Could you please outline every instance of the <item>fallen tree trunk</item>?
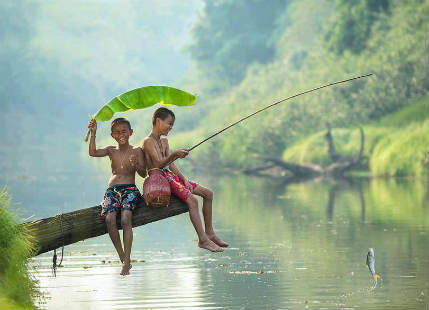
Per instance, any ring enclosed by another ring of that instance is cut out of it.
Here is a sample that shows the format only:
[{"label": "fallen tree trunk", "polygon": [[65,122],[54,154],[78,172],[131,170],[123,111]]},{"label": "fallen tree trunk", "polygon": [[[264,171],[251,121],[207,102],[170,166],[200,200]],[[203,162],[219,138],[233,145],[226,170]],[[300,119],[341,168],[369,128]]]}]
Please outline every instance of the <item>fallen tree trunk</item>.
[{"label": "fallen tree trunk", "polygon": [[[29,222],[23,224],[33,238],[36,246],[35,256],[70,244],[107,233],[105,221],[100,215],[101,211],[101,206],[97,206],[57,215],[56,216]],[[137,208],[133,212],[133,217],[132,221],[133,227],[139,226],[187,212],[188,208],[186,204],[181,201],[176,197],[172,195],[170,205],[166,207],[154,209],[147,206],[143,201],[139,203]],[[121,229],[120,216],[117,220],[118,229]]]},{"label": "fallen tree trunk", "polygon": [[319,175],[323,173],[323,169],[318,165],[310,164],[299,164],[288,162],[286,162],[280,159],[268,157],[263,157],[264,160],[272,163],[282,168],[291,172],[296,176],[306,177],[309,176],[315,176]]},{"label": "fallen tree trunk", "polygon": [[[242,172],[259,176],[264,176],[268,175],[263,172],[269,169],[276,168],[283,170],[283,175],[290,181],[312,178],[322,176],[339,177],[343,177],[345,172],[356,168],[359,168],[364,149],[365,139],[363,128],[360,128],[360,147],[353,157],[342,156],[336,151],[331,132],[331,128],[328,123],[328,132],[324,135],[328,142],[328,151],[333,163],[325,168],[316,164],[301,164],[283,161],[282,159],[257,155],[256,156],[264,161],[266,165],[254,168],[248,168]],[[292,177],[287,172],[292,173]]]},{"label": "fallen tree trunk", "polygon": [[258,167],[248,168],[240,170],[240,172],[248,175],[263,176],[265,176],[265,174],[262,174],[259,172],[264,171],[276,166],[273,164],[269,164],[267,165],[263,165]]}]

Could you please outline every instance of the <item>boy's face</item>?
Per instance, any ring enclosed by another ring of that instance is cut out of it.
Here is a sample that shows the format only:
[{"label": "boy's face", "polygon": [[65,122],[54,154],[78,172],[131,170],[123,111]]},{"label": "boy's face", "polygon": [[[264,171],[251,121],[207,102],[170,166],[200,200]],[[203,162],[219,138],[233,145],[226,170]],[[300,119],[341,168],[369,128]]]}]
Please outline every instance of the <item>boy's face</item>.
[{"label": "boy's face", "polygon": [[133,130],[129,128],[127,124],[118,124],[114,126],[111,131],[111,136],[117,141],[119,145],[122,145],[128,143],[129,139],[133,132]]},{"label": "boy's face", "polygon": [[169,116],[164,120],[160,119],[162,118],[157,118],[157,124],[159,131],[161,134],[162,135],[167,136],[169,132],[172,128],[174,124],[174,119],[171,115],[167,115]]}]

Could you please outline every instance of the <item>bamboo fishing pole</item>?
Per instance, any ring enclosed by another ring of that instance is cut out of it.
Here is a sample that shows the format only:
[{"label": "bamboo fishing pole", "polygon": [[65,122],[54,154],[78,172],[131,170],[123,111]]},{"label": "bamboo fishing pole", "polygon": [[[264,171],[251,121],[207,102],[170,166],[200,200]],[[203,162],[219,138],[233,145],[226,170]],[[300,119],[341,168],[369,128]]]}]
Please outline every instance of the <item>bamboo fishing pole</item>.
[{"label": "bamboo fishing pole", "polygon": [[281,100],[269,105],[254,112],[229,125],[226,127],[213,134],[207,138],[201,141],[192,147],[188,149],[189,152],[205,142],[213,138],[219,134],[223,132],[237,124],[257,114],[274,106],[283,102],[302,95],[318,90],[324,88],[338,84],[347,82],[358,79],[367,77],[373,75],[372,73],[368,74],[355,77],[340,81],[335,82],[314,88],[294,95]]}]

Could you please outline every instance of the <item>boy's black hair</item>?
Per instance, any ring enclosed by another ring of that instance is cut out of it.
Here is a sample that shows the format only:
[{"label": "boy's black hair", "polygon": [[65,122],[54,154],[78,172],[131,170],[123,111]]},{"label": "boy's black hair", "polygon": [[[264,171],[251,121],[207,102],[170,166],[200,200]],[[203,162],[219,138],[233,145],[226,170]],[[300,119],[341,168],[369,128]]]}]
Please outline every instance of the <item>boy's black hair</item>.
[{"label": "boy's black hair", "polygon": [[156,123],[156,119],[159,118],[162,120],[164,120],[169,116],[171,116],[174,120],[175,118],[175,117],[174,113],[170,110],[164,107],[160,107],[154,112],[152,120],[152,124],[155,125]]},{"label": "boy's black hair", "polygon": [[111,130],[112,130],[114,126],[121,124],[125,124],[128,125],[128,126],[131,131],[131,126],[129,121],[125,118],[118,118],[114,119],[111,123]]}]

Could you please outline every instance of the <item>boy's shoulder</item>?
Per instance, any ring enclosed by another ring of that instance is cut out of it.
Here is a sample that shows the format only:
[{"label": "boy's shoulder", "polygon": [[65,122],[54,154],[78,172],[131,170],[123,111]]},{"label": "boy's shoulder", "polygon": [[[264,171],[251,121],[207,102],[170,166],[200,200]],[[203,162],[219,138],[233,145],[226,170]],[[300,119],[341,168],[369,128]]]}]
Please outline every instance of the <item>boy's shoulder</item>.
[{"label": "boy's shoulder", "polygon": [[[120,149],[116,146],[109,146],[105,148],[108,150],[111,151],[117,151]],[[142,147],[130,145],[130,149],[133,151],[136,150],[140,150],[141,148]]]},{"label": "boy's shoulder", "polygon": [[[148,143],[152,144],[155,143],[155,139],[153,137],[149,136],[148,136],[143,139],[142,144],[144,145]],[[161,136],[160,139],[161,142],[168,143],[168,138],[165,136]]]},{"label": "boy's shoulder", "polygon": [[107,146],[105,149],[107,150],[109,154],[113,151],[118,149],[117,148],[116,146]]},{"label": "boy's shoulder", "polygon": [[142,146],[144,146],[148,144],[148,143],[152,143],[151,139],[152,140],[150,136],[148,136],[144,138],[142,142]]},{"label": "boy's shoulder", "polygon": [[[133,153],[141,151],[142,149],[141,147],[137,146],[130,145],[130,149],[127,151]],[[112,153],[115,153],[119,151],[119,148],[116,146],[109,146],[105,149],[109,149],[108,150],[110,154]]]},{"label": "boy's shoulder", "polygon": [[131,147],[132,152],[136,152],[137,150],[137,152],[142,150],[143,149],[139,146],[134,146],[130,145]]}]

